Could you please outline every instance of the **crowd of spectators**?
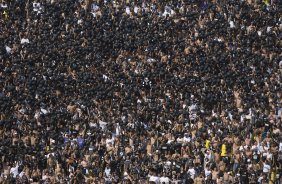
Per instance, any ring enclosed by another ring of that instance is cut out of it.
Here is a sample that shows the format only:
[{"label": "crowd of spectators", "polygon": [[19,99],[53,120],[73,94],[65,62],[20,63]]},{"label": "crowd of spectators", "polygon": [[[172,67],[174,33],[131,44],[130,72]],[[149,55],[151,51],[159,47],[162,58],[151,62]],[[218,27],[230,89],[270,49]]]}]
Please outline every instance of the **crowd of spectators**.
[{"label": "crowd of spectators", "polygon": [[7,184],[65,183],[70,184],[150,183],[155,184],[217,184],[280,183],[282,171],[282,85],[282,0],[104,0],[0,0],[0,175],[0,183]]}]

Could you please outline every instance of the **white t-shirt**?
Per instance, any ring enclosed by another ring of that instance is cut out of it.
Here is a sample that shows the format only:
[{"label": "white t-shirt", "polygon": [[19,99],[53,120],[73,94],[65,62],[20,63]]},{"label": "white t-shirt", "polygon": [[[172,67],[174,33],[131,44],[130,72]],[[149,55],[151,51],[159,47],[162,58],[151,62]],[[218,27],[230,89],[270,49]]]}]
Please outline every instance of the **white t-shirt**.
[{"label": "white t-shirt", "polygon": [[257,145],[253,145],[251,148],[252,151],[257,151],[258,149]]},{"label": "white t-shirt", "polygon": [[96,13],[95,12],[91,12],[91,14],[92,14],[95,19],[96,17]]},{"label": "white t-shirt", "polygon": [[114,143],[114,139],[112,138],[110,139],[106,139],[106,144],[108,144],[112,143],[113,144]]},{"label": "white t-shirt", "polygon": [[282,59],[279,63],[279,66],[281,69],[282,65]]},{"label": "white t-shirt", "polygon": [[118,136],[120,135],[121,129],[119,125],[117,124],[116,128],[115,129],[115,135]]},{"label": "white t-shirt", "polygon": [[29,43],[29,39],[22,38],[21,40],[21,44],[28,43]]},{"label": "white t-shirt", "polygon": [[264,163],[263,166],[263,173],[269,173],[271,168],[270,165]]},{"label": "white t-shirt", "polygon": [[134,13],[137,14],[139,9],[136,5],[134,8]]},{"label": "white t-shirt", "polygon": [[91,6],[91,10],[95,11],[94,12],[98,10],[99,10],[99,6],[97,6],[97,5],[93,3]]},{"label": "white t-shirt", "polygon": [[190,175],[193,180],[194,178],[196,173],[194,168],[190,168],[188,171],[188,172]]},{"label": "white t-shirt", "polygon": [[258,181],[260,184],[263,178],[263,176],[260,176],[258,179]]},{"label": "white t-shirt", "polygon": [[5,46],[6,51],[9,55],[10,54],[12,50],[9,46]]},{"label": "white t-shirt", "polygon": [[149,182],[156,182],[154,183],[158,184],[160,180],[160,178],[156,176],[149,176]]},{"label": "white t-shirt", "polygon": [[259,153],[263,153],[264,151],[263,146],[259,145],[258,147],[258,151]]},{"label": "white t-shirt", "polygon": [[209,170],[205,170],[205,176],[206,178],[210,176],[211,175],[211,171]]},{"label": "white t-shirt", "polygon": [[230,28],[235,28],[235,23],[232,21],[230,21],[229,24],[230,24]]},{"label": "white t-shirt", "polygon": [[21,177],[22,179],[22,177],[25,173],[22,171],[19,175]]},{"label": "white t-shirt", "polygon": [[18,169],[19,166],[17,164],[16,166],[11,168],[10,173],[12,173],[14,178],[16,178],[18,174],[19,174]]},{"label": "white t-shirt", "polygon": [[184,141],[184,139],[182,138],[178,138],[175,140],[179,143],[185,142]]},{"label": "white t-shirt", "polygon": [[1,3],[1,8],[7,8],[8,7],[6,3]]},{"label": "white t-shirt", "polygon": [[239,147],[239,151],[241,151],[246,150],[248,146],[246,144],[245,146],[241,146]]},{"label": "white t-shirt", "polygon": [[44,174],[42,177],[42,180],[45,180],[49,178],[50,177]]},{"label": "white t-shirt", "polygon": [[282,151],[282,142],[280,142],[279,145],[279,151]]},{"label": "white t-shirt", "polygon": [[184,142],[186,143],[191,141],[191,138],[187,136],[184,136],[183,141]]},{"label": "white t-shirt", "polygon": [[169,184],[170,180],[168,177],[163,176],[159,178],[161,179],[159,180],[161,184],[163,183],[168,184]]},{"label": "white t-shirt", "polygon": [[166,161],[164,167],[166,168],[170,167],[172,163],[170,161]]},{"label": "white t-shirt", "polygon": [[107,124],[109,123],[105,122],[102,122],[104,121],[99,120],[99,124],[100,128],[102,128],[103,131],[105,129]]},{"label": "white t-shirt", "polygon": [[170,13],[166,11],[162,14],[165,18],[167,15],[170,15]]},{"label": "white t-shirt", "polygon": [[211,154],[209,154],[205,153],[205,159],[208,159],[210,162],[211,158]]},{"label": "white t-shirt", "polygon": [[128,14],[129,16],[130,12],[130,8],[127,6],[125,11],[127,15]]},{"label": "white t-shirt", "polygon": [[42,10],[40,3],[33,3],[33,11],[38,12],[40,12],[41,8]]},{"label": "white t-shirt", "polygon": [[266,156],[268,160],[272,160],[272,158],[273,154],[268,151],[267,150]]},{"label": "white t-shirt", "polygon": [[109,168],[105,168],[105,173],[108,178],[110,175],[111,169]]}]

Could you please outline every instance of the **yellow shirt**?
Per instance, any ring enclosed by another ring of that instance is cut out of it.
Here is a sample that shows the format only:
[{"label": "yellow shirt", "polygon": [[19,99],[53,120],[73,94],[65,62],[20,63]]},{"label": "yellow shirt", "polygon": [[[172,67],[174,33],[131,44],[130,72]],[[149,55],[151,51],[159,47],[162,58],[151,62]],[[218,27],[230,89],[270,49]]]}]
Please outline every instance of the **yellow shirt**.
[{"label": "yellow shirt", "polygon": [[224,144],[222,144],[221,151],[221,156],[223,157],[227,156],[226,145]]},{"label": "yellow shirt", "polygon": [[270,176],[271,181],[268,183],[272,184],[274,180],[275,182],[276,179],[277,169],[279,169],[275,166],[274,165]]},{"label": "yellow shirt", "polygon": [[207,139],[205,142],[205,148],[208,149],[209,149],[210,143],[209,139],[208,141]]}]

